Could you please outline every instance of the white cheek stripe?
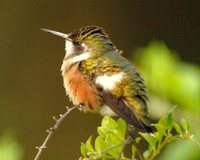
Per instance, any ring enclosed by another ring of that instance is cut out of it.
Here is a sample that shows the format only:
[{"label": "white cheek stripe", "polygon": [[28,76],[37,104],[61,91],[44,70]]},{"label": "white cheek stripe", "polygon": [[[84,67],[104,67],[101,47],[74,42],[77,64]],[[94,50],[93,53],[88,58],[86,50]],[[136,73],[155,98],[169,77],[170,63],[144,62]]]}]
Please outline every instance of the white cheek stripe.
[{"label": "white cheek stripe", "polygon": [[74,46],[72,42],[67,40],[66,39],[65,45],[65,49],[66,55],[68,55],[72,54],[74,50]]},{"label": "white cheek stripe", "polygon": [[105,74],[102,76],[98,76],[95,81],[96,83],[102,87],[103,87],[104,90],[108,90],[111,91],[116,87],[116,83],[120,82],[123,78],[125,74],[124,72],[120,72],[120,73],[112,75],[113,76],[109,76]]},{"label": "white cheek stripe", "polygon": [[74,63],[88,59],[89,55],[89,53],[87,52],[85,53],[83,53],[77,56],[73,57],[70,61],[73,63]]}]

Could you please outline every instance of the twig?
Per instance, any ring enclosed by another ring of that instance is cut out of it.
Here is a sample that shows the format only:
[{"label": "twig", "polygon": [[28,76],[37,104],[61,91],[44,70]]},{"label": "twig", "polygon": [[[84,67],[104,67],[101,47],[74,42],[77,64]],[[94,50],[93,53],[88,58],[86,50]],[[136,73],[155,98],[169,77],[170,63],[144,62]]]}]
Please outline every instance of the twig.
[{"label": "twig", "polygon": [[128,136],[125,141],[124,146],[123,145],[122,149],[119,154],[117,158],[116,159],[116,160],[120,160],[120,158],[125,149],[125,148],[127,145],[128,144],[132,141],[132,137],[128,135]]},{"label": "twig", "polygon": [[56,117],[53,117],[53,118],[55,121],[56,122],[53,127],[50,127],[47,131],[48,133],[46,137],[41,146],[37,147],[39,146],[35,147],[39,150],[38,151],[34,159],[34,160],[38,160],[43,150],[43,149],[47,148],[46,146],[50,138],[54,132],[59,126],[61,123],[67,116],[70,112],[76,108],[78,107],[76,106],[74,106],[70,108],[68,107],[66,107],[67,111],[62,115],[63,114],[60,114],[60,118],[56,119]]},{"label": "twig", "polygon": [[200,143],[198,142],[194,139],[193,139],[192,135],[190,138],[189,136],[189,140],[191,140],[194,144],[198,146],[199,150],[200,148]]},{"label": "twig", "polygon": [[114,145],[101,151],[101,154],[107,153],[107,152],[116,148],[125,144],[125,142],[121,142],[121,143]]}]

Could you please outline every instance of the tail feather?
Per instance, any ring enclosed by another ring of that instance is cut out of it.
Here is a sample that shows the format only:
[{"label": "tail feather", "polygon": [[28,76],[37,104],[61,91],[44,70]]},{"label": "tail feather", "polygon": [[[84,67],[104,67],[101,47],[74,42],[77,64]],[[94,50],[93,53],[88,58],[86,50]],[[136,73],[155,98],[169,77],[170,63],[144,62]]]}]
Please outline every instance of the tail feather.
[{"label": "tail feather", "polygon": [[154,128],[153,127],[149,125],[150,126],[144,125],[145,131],[147,131],[149,133],[153,133]]}]

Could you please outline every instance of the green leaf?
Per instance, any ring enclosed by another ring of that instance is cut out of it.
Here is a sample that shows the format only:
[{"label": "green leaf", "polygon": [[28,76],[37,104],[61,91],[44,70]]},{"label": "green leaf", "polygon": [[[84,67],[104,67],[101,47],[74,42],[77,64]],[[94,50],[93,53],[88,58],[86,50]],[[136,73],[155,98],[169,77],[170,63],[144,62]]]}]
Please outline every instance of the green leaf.
[{"label": "green leaf", "polygon": [[143,155],[145,159],[145,160],[149,158],[151,155],[153,150],[150,146],[147,151],[146,149],[146,151],[143,153]]},{"label": "green leaf", "polygon": [[190,124],[188,120],[184,118],[182,118],[181,121],[181,125],[186,132],[190,132]]},{"label": "green leaf", "polygon": [[104,137],[108,134],[108,130],[107,132],[106,129],[103,127],[98,127],[97,130],[98,134],[103,137],[106,138]]},{"label": "green leaf", "polygon": [[18,142],[16,138],[13,134],[12,131],[8,130],[7,131],[3,131],[5,132],[1,135],[0,136],[0,160],[21,160],[23,155],[23,150],[21,146]]},{"label": "green leaf", "polygon": [[117,144],[123,142],[123,140],[121,140],[118,136],[114,134],[110,134],[110,141],[111,139],[110,143],[113,144]]},{"label": "green leaf", "polygon": [[182,132],[180,125],[178,123],[174,122],[174,127],[177,132],[178,132],[181,136]]},{"label": "green leaf", "polygon": [[117,127],[121,127],[119,126],[123,124],[120,124],[121,122],[119,124],[114,120],[110,117],[106,116],[103,118],[100,128],[99,126],[97,130],[97,131],[100,136],[105,137],[109,134],[119,134],[119,136],[122,136],[122,133],[120,133],[124,131],[122,130],[123,131],[119,131]]},{"label": "green leaf", "polygon": [[101,126],[104,127],[106,127],[104,128],[110,130],[113,129],[115,127],[116,127],[117,124],[115,120],[114,120],[110,117],[109,116],[105,116],[102,121],[102,122]]},{"label": "green leaf", "polygon": [[142,140],[141,137],[137,137],[136,136],[135,141],[137,144]]},{"label": "green leaf", "polygon": [[157,124],[154,124],[154,125],[159,132],[163,134],[167,133],[165,132],[168,131],[168,134],[170,132],[173,127],[173,119],[171,111],[170,113],[169,113],[165,116],[161,118]]},{"label": "green leaf", "polygon": [[[107,136],[105,140],[106,144],[107,144],[107,148],[115,146],[123,142],[116,136],[111,134]],[[121,146],[116,147],[111,150],[107,151],[109,152],[106,152],[113,156],[117,157],[119,154],[123,146],[124,145],[119,145]]]},{"label": "green leaf", "polygon": [[117,125],[115,129],[116,131],[116,133],[118,137],[124,140],[126,135],[127,127],[126,122],[122,119],[120,117],[117,121]]},{"label": "green leaf", "polygon": [[136,157],[136,146],[134,145],[133,144],[131,148],[132,154],[132,160],[136,160],[135,155]]},{"label": "green leaf", "polygon": [[102,121],[102,125],[99,127],[97,129],[98,134],[104,138],[107,138],[105,137],[109,134],[113,134],[111,135],[116,136],[120,139],[123,140],[125,140],[127,128],[126,122],[122,119],[120,118],[116,121],[111,118],[112,117],[105,116]]},{"label": "green leaf", "polygon": [[85,144],[83,143],[81,143],[80,149],[81,153],[85,159],[87,156],[87,149]]},{"label": "green leaf", "polygon": [[173,127],[173,120],[172,113],[171,112],[167,114],[167,116],[162,119],[161,118],[161,122],[162,124],[167,126],[168,130],[171,130]]},{"label": "green leaf", "polygon": [[98,136],[95,141],[95,149],[98,153],[99,152],[107,147],[105,143],[105,140],[100,136]]},{"label": "green leaf", "polygon": [[156,146],[157,139],[155,138],[153,134],[145,133],[139,133],[150,145],[151,147],[155,148]]},{"label": "green leaf", "polygon": [[[149,92],[161,98],[165,98],[165,100],[169,100],[177,104],[190,110],[190,111],[194,111],[199,112],[199,108],[200,100],[199,96],[200,86],[199,84],[200,80],[200,69],[199,65],[190,64],[185,62],[181,60],[179,55],[173,51],[169,49],[165,43],[157,41],[150,43],[147,47],[138,49],[134,54],[134,60],[137,65],[143,72],[144,78],[148,86]],[[160,82],[160,86],[155,82],[155,78],[157,82]]]},{"label": "green leaf", "polygon": [[86,142],[85,147],[86,145],[87,150],[91,152],[94,152],[94,149],[92,145],[92,136],[90,136]]},{"label": "green leaf", "polygon": [[152,125],[155,126],[155,127],[160,134],[161,136],[161,134],[164,135],[166,134],[167,128],[167,127],[159,122],[160,123],[154,124]]},{"label": "green leaf", "polygon": [[157,141],[160,142],[161,142],[164,136],[164,134],[160,132],[157,131],[157,132],[152,133]]}]

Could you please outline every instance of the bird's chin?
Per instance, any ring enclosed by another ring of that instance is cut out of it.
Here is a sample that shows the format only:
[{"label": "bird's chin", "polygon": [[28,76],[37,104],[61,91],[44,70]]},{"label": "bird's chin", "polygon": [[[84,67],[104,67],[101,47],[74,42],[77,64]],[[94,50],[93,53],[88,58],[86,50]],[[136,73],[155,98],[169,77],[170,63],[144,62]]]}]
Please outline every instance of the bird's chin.
[{"label": "bird's chin", "polygon": [[103,116],[116,116],[116,114],[106,105],[104,105],[100,107],[99,113]]}]

